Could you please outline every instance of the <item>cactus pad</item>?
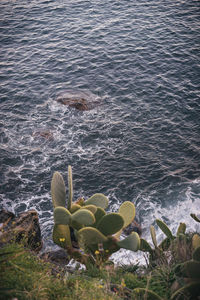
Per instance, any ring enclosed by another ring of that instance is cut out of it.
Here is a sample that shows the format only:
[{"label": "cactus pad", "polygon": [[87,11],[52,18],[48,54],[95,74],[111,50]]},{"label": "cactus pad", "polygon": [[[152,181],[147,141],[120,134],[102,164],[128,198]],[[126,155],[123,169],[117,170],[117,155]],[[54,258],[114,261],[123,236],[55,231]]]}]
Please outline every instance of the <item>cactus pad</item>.
[{"label": "cactus pad", "polygon": [[122,248],[133,251],[137,251],[140,247],[140,239],[137,233],[135,232],[133,233],[132,233],[127,237],[123,240],[117,242],[117,245],[121,247]]},{"label": "cactus pad", "polygon": [[198,234],[194,234],[192,238],[192,243],[193,249],[197,249],[196,248],[200,247],[200,236]]},{"label": "cactus pad", "polygon": [[95,218],[91,211],[90,211],[86,209],[81,209],[77,211],[71,215],[72,219],[72,221],[78,222],[80,224],[88,226],[89,225],[93,224],[95,222]]},{"label": "cactus pad", "polygon": [[70,210],[72,205],[73,194],[73,190],[72,175],[72,169],[70,165],[68,167],[68,198],[67,209]]},{"label": "cactus pad", "polygon": [[159,244],[159,248],[163,250],[163,251],[167,251],[169,248],[171,244],[171,240],[167,237]]},{"label": "cactus pad", "polygon": [[148,252],[151,253],[153,252],[153,250],[147,241],[141,238],[140,241],[140,250],[144,252]]},{"label": "cactus pad", "polygon": [[180,223],[177,231],[177,237],[181,232],[181,234],[185,234],[186,228],[186,224],[184,223]]},{"label": "cactus pad", "polygon": [[163,232],[169,239],[174,239],[174,238],[171,231],[167,225],[161,220],[157,219],[156,222],[159,227]]},{"label": "cactus pad", "polygon": [[154,226],[151,225],[150,227],[150,231],[152,240],[155,247],[156,249],[157,247],[157,242],[155,230]]},{"label": "cactus pad", "polygon": [[68,225],[54,225],[53,232],[53,239],[54,243],[55,243],[61,247],[66,249],[66,247],[71,247],[71,243],[70,230]]},{"label": "cactus pad", "polygon": [[181,270],[184,277],[191,278],[200,278],[200,262],[195,260],[196,261],[191,260],[189,261],[188,261],[182,264],[182,266]]},{"label": "cactus pad", "polygon": [[102,217],[97,226],[97,229],[106,236],[114,234],[120,230],[122,228],[123,228],[124,223],[124,219],[123,218],[120,214],[116,213],[110,213]]},{"label": "cactus pad", "polygon": [[94,214],[96,213],[97,209],[98,208],[94,205],[85,205],[87,206],[83,206],[82,209],[86,209],[90,211]]},{"label": "cactus pad", "polygon": [[200,218],[196,216],[198,215],[194,214],[191,213],[190,215],[196,222],[200,222]]},{"label": "cactus pad", "polygon": [[100,207],[97,207],[97,210],[95,214],[95,218],[96,220],[94,224],[92,225],[95,227],[96,227],[103,216],[107,214],[106,213],[104,209]]},{"label": "cactus pad", "polygon": [[73,213],[80,209],[82,207],[80,205],[76,204],[72,204],[70,211],[72,213]]},{"label": "cactus pad", "polygon": [[58,206],[62,206],[65,207],[66,203],[66,191],[64,181],[62,176],[59,172],[55,172],[53,175],[53,177],[51,183],[51,190],[52,200],[54,208]]},{"label": "cactus pad", "polygon": [[100,193],[97,193],[92,196],[86,201],[85,202],[84,204],[86,205],[90,205],[90,204],[94,205],[98,207],[100,207],[104,209],[108,206],[108,198],[104,195]]},{"label": "cactus pad", "polygon": [[133,220],[135,216],[135,205],[129,201],[125,201],[120,207],[119,209],[119,213],[121,214],[124,219],[124,227],[127,227]]},{"label": "cactus pad", "polygon": [[66,208],[59,206],[60,207],[56,207],[54,211],[54,221],[56,225],[69,225],[71,221],[71,214]]},{"label": "cactus pad", "polygon": [[91,227],[85,227],[78,231],[78,239],[82,241],[87,245],[102,243],[107,241],[107,240],[106,236],[101,233],[100,231],[95,228]]}]

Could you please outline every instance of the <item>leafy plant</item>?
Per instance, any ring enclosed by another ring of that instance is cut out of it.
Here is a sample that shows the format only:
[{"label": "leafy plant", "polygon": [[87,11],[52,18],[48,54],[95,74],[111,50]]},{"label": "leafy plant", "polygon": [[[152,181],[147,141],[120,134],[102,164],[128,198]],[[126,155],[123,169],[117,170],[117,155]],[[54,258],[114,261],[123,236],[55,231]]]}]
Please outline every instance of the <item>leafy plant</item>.
[{"label": "leafy plant", "polygon": [[65,249],[71,257],[86,265],[87,266],[91,264],[100,265],[104,262],[115,252],[122,248],[134,251],[138,250],[140,246],[140,239],[137,233],[132,233],[127,237],[121,241],[119,238],[124,228],[128,226],[133,220],[135,216],[135,208],[134,204],[128,201],[124,202],[120,207],[118,213],[106,213],[105,209],[108,207],[108,198],[104,195],[100,193],[95,194],[86,200],[82,198],[73,203],[73,195],[72,172],[71,166],[68,166],[68,201],[66,201],[66,191],[63,176],[58,172],[54,172],[51,184],[51,191],[54,210],[54,219],[53,240],[56,244]]}]

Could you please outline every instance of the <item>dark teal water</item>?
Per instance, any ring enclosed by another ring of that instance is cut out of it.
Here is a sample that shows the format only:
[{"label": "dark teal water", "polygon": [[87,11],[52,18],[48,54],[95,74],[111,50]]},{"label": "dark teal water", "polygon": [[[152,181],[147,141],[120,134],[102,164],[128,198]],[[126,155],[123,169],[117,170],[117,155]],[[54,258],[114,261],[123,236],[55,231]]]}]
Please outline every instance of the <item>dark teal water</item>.
[{"label": "dark teal water", "polygon": [[[0,1],[0,7],[0,135],[0,200],[2,205],[17,212],[32,208],[38,209],[44,237],[50,238],[53,223],[50,190],[50,182],[54,170],[60,171],[67,181],[67,165],[71,164],[73,169],[75,198],[83,196],[87,197],[98,191],[107,195],[111,201],[110,209],[116,210],[123,201],[129,200],[135,203],[137,210],[137,217],[145,231],[156,217],[162,217],[174,230],[180,221],[186,221],[189,228],[194,228],[194,223],[188,213],[198,211],[200,200],[200,85],[199,79],[200,71],[200,32],[199,28],[200,12],[200,2],[179,0],[175,1],[102,0],[32,1]],[[100,100],[103,104],[92,110],[83,113],[55,102],[56,96],[68,93],[79,96],[84,94],[92,101]],[[54,138],[47,140],[34,133],[39,131],[49,131]]]}]

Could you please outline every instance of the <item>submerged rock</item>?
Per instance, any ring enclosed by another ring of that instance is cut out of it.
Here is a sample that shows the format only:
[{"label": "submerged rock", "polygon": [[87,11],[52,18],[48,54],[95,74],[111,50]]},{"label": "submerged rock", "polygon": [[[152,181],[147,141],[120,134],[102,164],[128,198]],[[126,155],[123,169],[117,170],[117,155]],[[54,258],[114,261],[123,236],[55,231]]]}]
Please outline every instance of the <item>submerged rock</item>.
[{"label": "submerged rock", "polygon": [[95,95],[84,92],[72,92],[70,91],[66,93],[57,97],[56,100],[57,102],[68,106],[72,108],[74,108],[80,111],[86,111],[91,110],[95,108],[101,104],[100,99],[98,99]]},{"label": "submerged rock", "polygon": [[82,111],[86,111],[92,109],[89,104],[88,104],[86,99],[82,98],[68,98],[60,97],[55,100],[60,103],[76,109]]},{"label": "submerged rock", "polygon": [[53,140],[53,135],[50,131],[46,130],[39,130],[34,132],[33,132],[32,136],[35,137],[39,137],[43,138],[47,140]]},{"label": "submerged rock", "polygon": [[14,241],[15,242],[21,242],[23,241],[25,246],[37,252],[41,250],[42,246],[41,230],[40,230],[38,214],[35,210],[31,210],[26,212],[21,213],[17,216],[10,212],[3,209],[0,212],[0,247],[7,243]]}]

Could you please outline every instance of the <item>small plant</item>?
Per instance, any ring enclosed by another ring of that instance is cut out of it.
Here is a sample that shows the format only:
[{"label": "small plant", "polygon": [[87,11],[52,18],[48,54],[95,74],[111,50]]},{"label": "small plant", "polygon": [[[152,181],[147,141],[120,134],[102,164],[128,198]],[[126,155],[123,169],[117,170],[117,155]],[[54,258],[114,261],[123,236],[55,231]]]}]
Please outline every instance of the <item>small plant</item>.
[{"label": "small plant", "polygon": [[51,191],[54,210],[54,218],[53,241],[62,248],[66,249],[70,257],[86,265],[86,267],[92,264],[99,266],[104,262],[115,252],[122,248],[134,251],[138,250],[140,246],[140,239],[137,233],[132,233],[127,237],[121,241],[119,238],[124,228],[128,226],[133,220],[135,216],[135,208],[134,204],[128,201],[124,202],[120,207],[118,213],[106,213],[105,209],[108,207],[108,198],[104,195],[100,193],[95,194],[86,200],[82,198],[74,203],[73,200],[73,195],[72,172],[71,166],[68,166],[68,200],[66,203],[66,191],[64,181],[62,175],[58,172],[54,172],[51,184]]}]

